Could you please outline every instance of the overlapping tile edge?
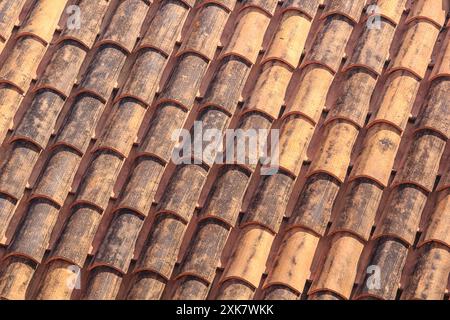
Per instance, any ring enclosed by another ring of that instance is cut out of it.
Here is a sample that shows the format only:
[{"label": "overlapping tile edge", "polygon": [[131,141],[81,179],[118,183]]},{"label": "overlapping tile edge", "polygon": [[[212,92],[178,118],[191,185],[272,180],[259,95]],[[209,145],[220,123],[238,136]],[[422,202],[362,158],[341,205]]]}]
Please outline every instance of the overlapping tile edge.
[{"label": "overlapping tile edge", "polygon": [[[67,1],[46,11],[49,1],[38,1],[20,28],[0,73],[1,109],[6,111],[0,121],[3,140],[25,94],[32,96],[20,120],[4,143],[0,173],[0,213],[2,238],[23,201],[23,218],[2,258],[0,296],[9,299],[81,299],[165,299],[297,299],[308,293],[310,299],[417,298],[444,299],[450,269],[448,171],[444,162],[440,186],[434,186],[448,138],[449,49],[444,9],[431,0],[376,1],[381,13],[380,29],[370,28],[363,13],[367,1],[327,1],[323,10],[319,1],[246,1],[243,5],[232,0],[210,1],[162,1],[152,4],[145,0],[103,1],[79,1],[82,12],[89,12],[80,30],[65,29],[52,43],[53,34]],[[171,140],[172,131],[190,125],[195,116],[208,128],[226,130],[234,118],[240,129],[280,128],[280,172],[270,176],[252,175],[258,168],[252,164],[229,164],[218,168],[210,158],[191,165],[168,166],[175,142]],[[430,88],[410,137],[405,134],[421,85]],[[361,279],[361,270],[376,265],[386,286],[369,287],[370,274]],[[25,1],[15,3],[0,39],[5,43]],[[288,203],[300,178],[306,179],[290,219],[285,218]],[[407,260],[415,254],[418,261],[401,295],[399,289]],[[260,181],[241,220],[241,206],[252,180]],[[70,283],[78,269],[86,275],[81,294]],[[223,31],[231,14],[235,26],[223,50],[217,47],[226,37]],[[70,214],[59,236],[52,235],[64,209]],[[401,44],[388,68],[385,64],[394,39]],[[406,158],[392,180],[392,170],[404,150]],[[98,138],[92,139],[106,112],[110,113]],[[45,64],[34,88],[29,88],[42,60]],[[424,209],[437,202],[428,226]],[[93,258],[89,259],[94,238],[102,238]],[[323,110],[331,94],[339,96],[332,108]],[[30,193],[25,192],[31,177],[41,170]],[[195,209],[202,193],[209,194],[199,212]],[[78,175],[82,178],[72,197],[67,197]],[[148,238],[140,252],[133,253],[141,237]],[[438,56],[432,73],[428,65],[434,51]],[[55,48],[47,62],[43,58],[50,43]],[[110,19],[97,39],[103,15]],[[310,165],[306,162],[309,149],[317,149]],[[126,181],[117,194],[118,179],[128,174]],[[60,130],[52,137],[59,118],[65,117]],[[158,190],[163,195],[156,208],[152,208]],[[372,98],[377,86],[384,87],[380,97]],[[249,79],[255,80],[255,86],[245,94]],[[401,15],[407,3],[411,8],[407,17]],[[427,228],[417,243],[419,226]],[[148,25],[144,24],[148,10],[153,18]],[[12,68],[22,56],[23,68]],[[213,183],[210,191],[204,189],[209,178]],[[317,25],[313,37],[309,31],[313,22]],[[321,261],[313,279],[309,273]],[[77,85],[78,73],[85,68],[85,72]],[[41,18],[50,21],[42,30]],[[248,95],[241,110],[240,103],[244,94]],[[370,105],[376,106],[369,121]]]}]

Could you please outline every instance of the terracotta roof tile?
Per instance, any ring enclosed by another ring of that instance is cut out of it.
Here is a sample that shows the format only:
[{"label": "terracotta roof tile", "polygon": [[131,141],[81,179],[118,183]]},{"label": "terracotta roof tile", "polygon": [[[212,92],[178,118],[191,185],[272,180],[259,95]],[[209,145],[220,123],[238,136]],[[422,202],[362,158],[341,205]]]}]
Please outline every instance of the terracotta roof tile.
[{"label": "terracotta roof tile", "polygon": [[143,19],[144,19],[147,12],[148,6],[147,1],[139,0],[132,1],[126,1],[120,4],[119,5],[107,28],[100,38],[96,45],[97,47],[107,43],[116,45],[126,51],[131,52],[136,42],[136,38],[134,35],[140,31]]},{"label": "terracotta roof tile", "polygon": [[437,63],[437,65],[434,69],[432,80],[433,80],[440,77],[448,77],[450,73],[450,56],[449,41],[447,37],[446,49],[441,50],[441,53]]},{"label": "terracotta roof tile", "polygon": [[2,275],[9,275],[0,285],[0,289],[2,292],[2,298],[6,298],[12,300],[24,300],[24,293],[27,288],[27,284],[31,281],[35,267],[35,263],[26,258],[16,257],[10,257],[5,260],[6,265],[2,271]]},{"label": "terracotta roof tile", "polygon": [[[448,99],[450,43],[448,33],[448,7],[435,0],[406,1],[268,0],[147,0],[0,1],[0,183],[0,299],[307,299],[318,300],[364,299],[445,299],[450,269],[448,141],[450,126]],[[225,151],[212,149],[202,134],[212,128],[224,137],[228,129],[261,130],[263,140],[274,138],[272,129],[279,129],[277,169],[267,176],[259,154],[250,148],[239,154],[237,140],[224,141]],[[172,137],[183,127],[201,147],[186,151]],[[78,5],[81,23],[73,29],[71,11],[68,5]],[[369,269],[375,266],[380,272],[379,286],[373,285]],[[173,163],[174,152],[183,157],[184,163]],[[232,155],[223,165],[215,160]],[[82,274],[81,286],[76,286],[80,270]]]},{"label": "terracotta roof tile", "polygon": [[[229,11],[223,9],[223,7],[229,8],[232,3],[228,3],[223,6],[209,5],[205,5],[211,7],[207,10],[202,10],[198,19],[199,23],[192,25],[191,35],[183,43],[177,55],[180,55],[189,52],[196,53],[210,61],[213,59],[222,33],[222,30],[218,27],[222,27],[228,16]],[[211,35],[211,31],[215,33]]]},{"label": "terracotta roof tile", "polygon": [[[283,62],[271,59],[275,57],[275,53],[270,51],[267,57],[267,60],[264,60],[262,69],[254,88],[254,92],[250,97],[245,107],[244,113],[260,113],[264,116],[268,117],[273,120],[277,119],[281,107],[284,103],[285,93],[292,75],[292,71]],[[273,54],[272,58],[268,56]],[[299,53],[301,50],[297,50]]]},{"label": "terracotta roof tile", "polygon": [[303,61],[303,66],[310,64],[317,64],[322,65],[333,73],[337,72],[342,60],[347,42],[353,29],[353,23],[350,23],[347,18],[343,18],[338,15],[335,15],[324,20],[322,32],[317,35],[317,39]]},{"label": "terracotta roof tile", "polygon": [[[385,123],[380,123],[369,130],[364,141],[363,151],[358,158],[350,178],[354,180],[358,178],[367,178],[373,180],[385,188],[388,184],[389,179],[394,161],[397,153],[401,138],[397,129],[397,128]],[[412,98],[407,105],[412,106]]]},{"label": "terracotta roof tile", "polygon": [[[265,282],[264,288],[268,291],[271,286],[280,285],[279,294],[271,293],[276,300],[287,288],[294,290],[297,296],[301,294],[306,282],[309,278],[310,274],[310,269],[319,240],[319,236],[297,229],[288,231],[279,250],[280,253],[273,268]],[[299,252],[301,252],[301,261],[298,257]],[[266,298],[270,293],[266,292]]]},{"label": "terracotta roof tile", "polygon": [[102,23],[103,17],[110,3],[110,0],[104,0],[102,1],[82,1],[78,4],[80,9],[81,14],[80,28],[65,28],[62,32],[60,37],[56,41],[58,44],[66,40],[73,40],[90,49],[94,44]]},{"label": "terracotta roof tile", "polygon": [[12,126],[12,121],[17,110],[16,106],[17,106],[22,102],[23,96],[20,90],[12,85],[5,84],[0,87],[0,101],[2,106],[0,116],[0,138],[3,142],[7,134],[7,132]]},{"label": "terracotta roof tile", "polygon": [[48,231],[52,229],[58,212],[58,206],[48,200],[43,199],[36,202],[31,206],[23,227],[17,232],[16,237],[10,246],[8,255],[13,256],[24,256],[38,263],[41,263],[46,250],[49,244],[50,234]]},{"label": "terracotta roof tile", "polygon": [[398,24],[400,20],[404,10],[406,2],[404,1],[394,1],[384,0],[380,0],[375,3],[378,5],[379,9],[380,16],[391,22],[396,25],[397,24]]},{"label": "terracotta roof tile", "polygon": [[[234,252],[230,262],[221,280],[222,283],[234,279],[240,280],[256,288],[259,286],[261,275],[265,269],[265,263],[267,260],[271,245],[274,239],[274,235],[265,231],[263,228],[250,226],[246,228],[244,226],[240,234],[239,243],[242,249]],[[253,268],[248,268],[250,264]],[[220,293],[218,298],[221,298]]]},{"label": "terracotta roof tile", "polygon": [[[430,62],[430,54],[436,41],[439,31],[439,29],[434,26],[419,20],[408,25],[408,30],[405,36],[405,38],[396,57],[393,61],[389,71],[393,72],[397,70],[405,70],[420,78],[424,78],[427,67]],[[428,41],[415,41],[419,38],[422,39],[426,33]],[[419,59],[419,62],[414,60]]]},{"label": "terracotta roof tile", "polygon": [[357,298],[375,298],[380,299],[382,298],[392,300],[396,298],[397,290],[400,285],[399,279],[402,272],[402,269],[406,261],[407,253],[408,248],[400,242],[393,239],[383,238],[378,241],[376,249],[370,263],[377,266],[381,272],[381,278],[380,280],[381,286],[370,287],[366,285],[362,285],[361,293]]},{"label": "terracotta roof tile", "polygon": [[418,249],[420,256],[415,268],[414,274],[411,276],[409,285],[402,294],[402,299],[415,299],[442,300],[446,291],[446,287],[449,271],[449,261],[450,255],[448,247],[443,247],[437,244],[431,243]]},{"label": "terracotta roof tile", "polygon": [[46,276],[45,281],[42,281],[37,294],[35,297],[38,300],[60,299],[61,300],[65,298],[68,299],[71,293],[71,286],[67,285],[67,283],[76,283],[76,269],[73,269],[73,263],[61,260],[57,260],[50,264],[49,265],[46,271]]},{"label": "terracotta roof tile", "polygon": [[19,37],[29,36],[34,37],[42,41],[46,44],[50,42],[52,38],[60,17],[67,3],[68,2],[63,0],[59,1],[43,0],[38,2],[36,6],[34,7],[26,21],[24,22],[16,36]]},{"label": "terracotta roof tile", "polygon": [[446,219],[449,203],[448,190],[443,190],[445,191],[441,191],[441,198],[438,202],[436,207],[435,212],[427,229],[424,235],[423,242],[429,242],[434,241],[439,242],[449,247],[450,242],[449,236],[447,231],[449,228],[448,219]]},{"label": "terracotta roof tile", "polygon": [[[448,261],[450,257],[450,246],[448,217],[449,209],[449,188],[438,191],[435,206],[429,218],[427,217],[428,224],[419,243],[419,247],[415,250],[417,253],[417,257],[413,271],[402,295],[402,299],[443,299],[446,289],[447,278],[450,271],[450,265]],[[448,168],[444,176],[449,177]],[[443,185],[445,185],[445,177],[443,177]]]},{"label": "terracotta roof tile", "polygon": [[352,122],[344,121],[347,119],[339,119],[337,118],[335,122],[326,127],[326,131],[323,135],[328,138],[323,143],[319,151],[319,155],[311,166],[309,175],[313,175],[322,172],[330,175],[342,183],[346,176],[352,150],[359,132],[358,128]]},{"label": "terracotta roof tile", "polygon": [[406,159],[403,165],[403,170],[400,171],[393,182],[393,186],[408,183],[414,184],[422,188],[426,191],[431,192],[435,182],[440,160],[445,148],[446,140],[441,138],[443,137],[430,132],[423,131],[421,134],[417,134],[412,144]]},{"label": "terracotta roof tile", "polygon": [[[361,67],[366,67],[370,71],[377,73],[379,75],[381,74],[385,63],[389,54],[390,45],[392,41],[392,37],[395,30],[392,25],[392,22],[381,18],[379,28],[384,32],[380,32],[375,28],[364,28],[353,53],[346,64],[345,69]],[[397,4],[401,4],[401,2],[397,2]],[[402,12],[399,9],[398,12]],[[398,21],[398,19],[394,21]]]},{"label": "terracotta roof tile", "polygon": [[14,27],[19,21],[19,17],[20,13],[26,2],[26,0],[18,0],[20,1],[12,0],[4,1],[0,4],[1,19],[0,22],[0,42],[0,53],[11,34]]},{"label": "terracotta roof tile", "polygon": [[329,16],[337,14],[338,15],[342,15],[348,18],[356,23],[358,23],[363,8],[365,4],[365,1],[344,2],[342,1],[327,1],[322,17],[325,18]]},{"label": "terracotta roof tile", "polygon": [[280,23],[280,27],[275,34],[271,44],[261,63],[272,60],[279,61],[286,63],[290,68],[294,69],[297,67],[306,42],[311,21],[305,18],[305,16],[299,13],[294,6],[284,8],[285,12],[282,17],[282,21]]},{"label": "terracotta roof tile", "polygon": [[445,4],[438,1],[432,1],[432,2],[425,0],[419,0],[414,5],[406,21],[406,23],[416,20],[426,20],[431,22],[435,24],[439,27],[443,26],[445,22]]},{"label": "terracotta roof tile", "polygon": [[359,257],[364,247],[364,243],[358,238],[344,234],[337,234],[332,239],[333,245],[331,246],[319,277],[316,280],[308,293],[309,295],[313,295],[317,292],[322,291],[328,291],[337,294],[340,298],[349,299],[351,294],[354,281],[357,271],[357,265]]}]

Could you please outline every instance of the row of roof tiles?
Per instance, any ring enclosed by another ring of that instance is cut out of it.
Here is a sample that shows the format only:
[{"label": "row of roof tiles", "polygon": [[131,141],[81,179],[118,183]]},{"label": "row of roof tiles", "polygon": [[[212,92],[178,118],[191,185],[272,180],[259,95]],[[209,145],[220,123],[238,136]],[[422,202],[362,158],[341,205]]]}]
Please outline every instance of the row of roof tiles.
[{"label": "row of roof tiles", "polygon": [[[66,284],[73,277],[72,266],[83,267],[124,163],[129,154],[149,105],[156,109],[116,206],[113,219],[90,267],[85,297],[100,299],[115,298],[129,269],[135,245],[175,145],[170,136],[172,131],[185,125],[211,61],[218,60],[217,69],[202,99],[198,118],[209,127],[224,131],[229,125],[259,52],[276,6],[277,1],[250,1],[238,6],[236,24],[229,42],[216,58],[216,49],[235,3],[231,1],[205,2],[195,9],[196,15],[187,36],[175,57],[175,66],[156,100],[152,103],[168,61],[194,3],[166,0],[157,5],[147,32],[134,48],[150,4],[140,0],[118,2],[109,24],[94,44],[100,21],[107,11],[107,1],[80,1],[81,11],[90,13],[80,31],[63,30],[57,48],[38,83],[33,101],[8,142],[5,161],[0,172],[1,215],[6,230],[42,150],[48,148],[50,155],[29,198],[23,221],[9,247],[3,267],[2,296],[9,298],[24,298],[37,267],[43,260],[51,233],[97,125],[130,53],[136,51],[136,59],[112,107],[112,115],[93,149],[87,168],[70,206],[70,217],[49,257],[45,261],[47,265],[36,298],[70,298],[74,290]],[[368,240],[383,189],[387,186],[398,147],[420,85],[445,18],[445,11],[434,1],[417,1],[403,25],[405,30],[399,51],[384,74],[385,89],[376,112],[368,123],[361,153],[355,163],[340,219],[333,222],[331,246],[322,271],[310,290],[311,298],[350,298],[362,250]],[[239,238],[218,285],[217,298],[252,298],[258,288],[290,197],[334,79],[340,67],[349,40],[361,16],[366,1],[330,1],[321,14],[316,36],[301,64],[300,83],[280,122],[280,172],[272,176],[263,177],[239,229]],[[303,290],[320,239],[324,236],[339,189],[345,179],[355,143],[367,116],[371,97],[389,54],[389,50],[406,1],[377,1],[381,11],[381,31],[364,27],[343,70],[343,82],[339,98],[322,127],[323,141],[310,170],[276,260],[263,286],[266,298],[297,298]],[[255,166],[223,166],[199,216],[194,233],[178,272],[174,272],[181,245],[212,164],[212,162],[176,167],[161,198],[149,235],[124,296],[130,298],[160,298],[170,278],[175,278],[174,298],[207,298],[231,230],[236,224],[243,199]],[[448,120],[438,116],[448,108],[448,48],[440,59],[431,78],[430,102],[419,122],[413,147],[393,185],[392,208],[388,206],[377,230],[380,243],[372,259],[391,277],[399,277],[428,194],[432,189],[448,135]],[[302,53],[320,1],[285,1],[280,12],[280,21],[262,62],[255,87],[240,116],[240,128],[270,128],[280,112],[289,83]],[[448,203],[444,194],[432,221],[440,221],[425,241],[432,250],[424,255],[435,257],[438,250],[449,252],[440,246],[446,225],[442,216]],[[72,93],[71,110],[53,141],[49,144],[52,131],[90,48],[96,50],[77,89]],[[28,80],[19,83],[5,76],[5,94],[16,93],[19,100],[28,87],[50,39],[42,47],[41,58],[26,70]],[[418,293],[424,277],[430,274],[430,260],[424,258],[414,281]],[[392,286],[376,292],[361,291],[361,296],[396,297],[396,282]],[[27,30],[24,37],[43,45],[45,37]],[[53,31],[66,3],[54,17]],[[22,50],[28,63],[33,50]],[[385,257],[395,249],[396,261]],[[396,228],[406,221],[409,228]],[[22,73],[16,68],[11,68],[12,74]],[[45,8],[46,0],[38,3]]]}]

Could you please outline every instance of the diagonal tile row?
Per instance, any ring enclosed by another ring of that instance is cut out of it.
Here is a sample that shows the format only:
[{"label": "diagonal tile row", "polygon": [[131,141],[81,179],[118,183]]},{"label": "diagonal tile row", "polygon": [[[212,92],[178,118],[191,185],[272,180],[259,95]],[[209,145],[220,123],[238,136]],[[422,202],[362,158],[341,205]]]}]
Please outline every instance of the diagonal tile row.
[{"label": "diagonal tile row", "polygon": [[[367,23],[350,57],[343,70],[344,74],[341,88],[339,92],[339,98],[330,111],[323,125],[322,141],[316,157],[309,170],[307,178],[288,225],[288,230],[284,238],[272,270],[269,275],[265,285],[268,299],[296,297],[303,291],[320,238],[324,236],[330,219],[331,213],[340,185],[344,182],[355,142],[369,111],[370,100],[378,79],[389,56],[389,51],[394,35],[395,30],[405,5],[405,1],[378,1],[381,12],[380,29],[373,28]],[[322,203],[318,208],[317,202]]]},{"label": "diagonal tile row", "polygon": [[[355,280],[358,264],[362,251],[370,236],[383,191],[387,187],[401,138],[417,94],[420,82],[424,77],[441,27],[444,23],[445,13],[441,5],[433,1],[417,1],[412,9],[407,19],[403,39],[397,54],[387,70],[388,77],[384,86],[384,91],[379,100],[377,110],[369,121],[361,150],[356,160],[349,178],[347,188],[344,192],[343,203],[329,233],[332,237],[328,252],[319,276],[313,284],[309,293],[314,300],[332,295],[336,298],[350,298]],[[396,286],[397,282],[390,282],[387,277],[400,275],[396,270],[383,270],[383,266],[397,267],[396,263],[377,261],[383,275],[381,288],[386,291],[388,286]],[[367,285],[361,290],[366,291]],[[401,200],[409,201],[407,197]],[[416,210],[420,212],[420,206]],[[438,151],[437,160],[440,156]],[[376,254],[373,259],[377,259]]]},{"label": "diagonal tile row", "polygon": [[[1,104],[0,115],[0,142],[3,142],[7,131],[10,127],[14,116],[23,98],[23,96],[28,90],[31,84],[32,79],[36,79],[36,71],[49,46],[51,40],[67,1],[58,1],[44,0],[36,3],[32,10],[15,35],[15,42],[13,47],[6,58],[0,70],[0,100]],[[24,1],[6,1],[2,6],[4,5],[5,14],[3,17],[5,34],[1,36],[5,39],[8,37],[6,33],[10,32]]]},{"label": "diagonal tile row", "polygon": [[[255,169],[255,164],[248,161],[252,157],[257,155],[247,154],[251,150],[246,150],[245,160],[246,164],[239,164],[223,167],[206,202],[202,211],[187,252],[182,263],[179,274],[176,276],[177,282],[174,298],[179,299],[203,299],[207,296],[210,286],[214,279],[216,267],[219,265],[219,261],[231,228],[236,224],[242,200],[249,177]],[[294,70],[297,66],[303,51],[308,34],[319,3],[315,1],[304,2],[300,1],[287,1],[282,5],[280,22],[269,47],[261,63],[261,70],[253,91],[240,116],[239,129],[247,130],[254,129],[269,129],[281,110],[288,85]],[[208,117],[215,117],[214,111],[200,115],[200,119],[208,124]],[[219,122],[222,132],[226,125]],[[182,183],[189,184],[192,180],[188,180]],[[196,176],[191,173],[189,177]]]},{"label": "diagonal tile row", "polygon": [[256,289],[259,285],[273,241],[278,230],[295,180],[298,175],[305,156],[306,149],[312,137],[315,127],[324,105],[330,86],[343,58],[346,46],[352,32],[360,17],[365,1],[358,1],[346,4],[338,1],[331,1],[322,14],[321,23],[315,39],[310,49],[302,63],[302,71],[300,84],[293,102],[288,108],[282,119],[279,142],[279,170],[276,174],[261,177],[260,183],[240,224],[239,238],[236,243],[233,253],[225,269],[218,295],[218,299],[230,299],[234,298],[249,299],[253,297]]},{"label": "diagonal tile row", "polygon": [[[97,43],[95,54],[78,88],[74,102],[61,130],[50,147],[52,152],[40,179],[32,192],[31,200],[23,221],[10,247],[11,251],[10,269],[13,275],[3,278],[9,282],[4,284],[5,289],[16,295],[23,297],[33,274],[37,263],[41,262],[57,215],[70,189],[72,180],[82,156],[86,150],[97,121],[101,114],[127,56],[133,48],[149,3],[139,0],[119,2],[114,15]],[[46,90],[40,90],[13,136],[11,145],[5,163],[2,168],[1,190],[12,199],[4,198],[8,203],[2,206],[3,225],[7,226],[14,210],[13,200],[17,201],[21,196],[34,164],[37,160],[40,150],[45,148],[57,116],[61,109],[64,100],[60,101],[69,92],[85,54],[86,47],[92,46],[100,27],[99,23],[107,7],[108,1],[84,1],[79,4],[86,22],[81,24],[82,28],[74,33],[70,31],[62,35],[61,43],[75,45],[75,50],[83,50],[79,52],[64,51],[67,47],[61,46],[53,57],[38,87]],[[14,264],[30,265],[29,260],[34,261],[31,268],[20,268]],[[132,15],[130,20],[123,17],[130,17],[128,10],[137,11],[139,15]],[[68,70],[66,58],[73,67]],[[25,276],[28,281],[23,282],[17,281]]]}]

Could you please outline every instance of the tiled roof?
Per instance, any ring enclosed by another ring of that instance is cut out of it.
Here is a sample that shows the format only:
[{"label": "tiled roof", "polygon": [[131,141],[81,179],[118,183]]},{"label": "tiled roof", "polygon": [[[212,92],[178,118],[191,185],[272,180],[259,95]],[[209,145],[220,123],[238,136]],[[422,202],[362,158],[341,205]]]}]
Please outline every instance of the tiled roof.
[{"label": "tiled roof", "polygon": [[[450,154],[447,142],[450,135],[450,39],[447,0],[212,0],[2,0],[0,10],[0,299],[448,299],[450,264]],[[217,149],[204,159],[194,150],[184,157],[195,160],[187,164],[174,164],[171,156],[178,146],[172,134],[182,127],[192,131],[194,141],[204,133],[194,130],[194,121],[201,121],[204,129],[216,129],[223,136],[228,128],[248,130],[279,129],[278,171],[265,176],[260,165],[249,160],[256,155],[247,150],[242,164],[235,159],[222,165],[216,163]]]}]

